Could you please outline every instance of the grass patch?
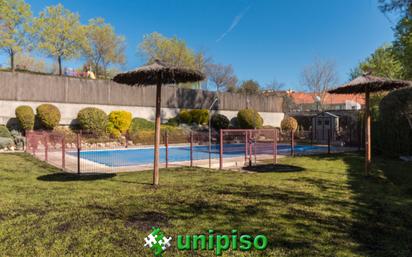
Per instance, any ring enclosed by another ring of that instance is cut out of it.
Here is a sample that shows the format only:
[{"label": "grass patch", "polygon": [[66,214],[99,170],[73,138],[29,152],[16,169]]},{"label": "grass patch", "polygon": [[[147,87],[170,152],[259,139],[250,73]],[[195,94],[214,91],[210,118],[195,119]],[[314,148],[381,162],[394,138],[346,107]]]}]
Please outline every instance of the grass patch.
[{"label": "grass patch", "polygon": [[[226,172],[184,168],[161,170],[161,185],[158,189],[151,188],[151,172],[140,172],[111,175],[83,176],[67,175],[24,154],[0,154],[0,251],[3,256],[151,256],[143,246],[143,239],[154,225],[160,226],[169,235],[175,239],[177,234],[201,234],[212,228],[223,234],[230,234],[232,229],[251,234],[263,233],[269,237],[269,248],[264,252],[241,253],[237,251],[224,254],[232,256],[412,256],[412,165],[393,160],[377,160],[373,177],[364,178],[362,170],[363,166],[362,158],[353,154],[289,158],[281,159],[283,167],[301,167],[296,173],[292,170],[271,172],[267,166],[262,172],[252,173]],[[164,256],[214,256],[214,252],[178,252],[171,248]]]}]

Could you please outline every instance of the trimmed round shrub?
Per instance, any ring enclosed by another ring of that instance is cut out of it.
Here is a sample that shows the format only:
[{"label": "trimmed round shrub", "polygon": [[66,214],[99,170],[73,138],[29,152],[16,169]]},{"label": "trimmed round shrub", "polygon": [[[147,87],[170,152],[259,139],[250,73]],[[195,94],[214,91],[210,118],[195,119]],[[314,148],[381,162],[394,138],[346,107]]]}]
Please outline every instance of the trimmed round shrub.
[{"label": "trimmed round shrub", "polygon": [[225,129],[229,128],[230,122],[228,118],[224,115],[220,114],[213,114],[211,118],[211,127],[217,130],[224,129]]},{"label": "trimmed round shrub", "polygon": [[295,132],[298,128],[298,123],[296,119],[292,117],[285,117],[281,122],[281,127],[282,131],[291,131]]},{"label": "trimmed round shrub", "polygon": [[134,118],[133,119],[129,128],[128,132],[130,135],[139,132],[137,131],[150,130],[154,130],[155,126],[155,123],[151,121],[141,118],[136,118],[138,117]]},{"label": "trimmed round shrub", "polygon": [[117,128],[122,134],[124,133],[128,130],[131,124],[132,120],[132,115],[130,112],[126,111],[118,110],[120,111],[112,111],[109,115],[109,123],[112,123],[116,129]]},{"label": "trimmed round shrub", "polygon": [[106,129],[108,122],[108,117],[106,113],[102,110],[98,108],[92,107],[88,107],[79,111],[78,115],[77,116],[77,120],[81,129],[94,132],[99,135],[103,135],[106,130]]},{"label": "trimmed round shrub", "polygon": [[237,117],[233,117],[230,121],[229,128],[239,128],[238,122],[238,118]]},{"label": "trimmed round shrub", "polygon": [[192,116],[189,111],[185,110],[181,110],[178,115],[179,116],[177,116],[180,123],[189,124],[193,123],[192,122]]},{"label": "trimmed round shrub", "polygon": [[107,128],[107,132],[113,136],[113,137],[118,138],[123,134],[127,132],[131,125],[132,119],[132,115],[130,112],[126,111],[119,110],[117,111],[112,111],[109,115],[109,120]]},{"label": "trimmed round shrub", "polygon": [[44,129],[51,129],[51,131],[54,127],[58,126],[61,118],[61,115],[59,109],[55,106],[51,104],[41,104],[36,108],[37,117],[41,125]]},{"label": "trimmed round shrub", "polygon": [[243,129],[247,129],[260,128],[263,126],[263,120],[259,113],[256,110],[252,109],[243,109],[238,112],[237,117],[237,121],[239,128]]},{"label": "trimmed round shrub", "polygon": [[9,130],[5,125],[0,125],[0,137],[7,138],[12,138],[12,135]]},{"label": "trimmed round shrub", "polygon": [[207,109],[194,109],[190,111],[191,118],[191,122],[199,125],[206,124],[208,121],[209,113]]},{"label": "trimmed round shrub", "polygon": [[16,108],[15,113],[17,119],[22,130],[33,130],[35,122],[35,115],[33,109],[29,106],[24,105]]}]

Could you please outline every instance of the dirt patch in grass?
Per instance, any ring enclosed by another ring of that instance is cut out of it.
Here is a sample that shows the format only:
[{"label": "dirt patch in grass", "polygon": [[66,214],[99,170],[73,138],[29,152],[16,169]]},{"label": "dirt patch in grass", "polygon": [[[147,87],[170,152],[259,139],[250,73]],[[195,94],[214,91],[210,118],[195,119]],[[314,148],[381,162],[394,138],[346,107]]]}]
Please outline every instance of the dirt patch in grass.
[{"label": "dirt patch in grass", "polygon": [[153,226],[158,227],[164,228],[166,227],[170,227],[171,225],[169,221],[169,217],[165,214],[160,212],[152,211],[149,211],[145,212],[137,213],[128,217],[126,222],[126,226],[129,227],[135,227],[143,231],[149,231],[151,230]]},{"label": "dirt patch in grass", "polygon": [[63,233],[69,231],[69,230],[72,226],[71,223],[65,222],[61,224],[60,224],[55,228],[56,232],[61,233]]}]

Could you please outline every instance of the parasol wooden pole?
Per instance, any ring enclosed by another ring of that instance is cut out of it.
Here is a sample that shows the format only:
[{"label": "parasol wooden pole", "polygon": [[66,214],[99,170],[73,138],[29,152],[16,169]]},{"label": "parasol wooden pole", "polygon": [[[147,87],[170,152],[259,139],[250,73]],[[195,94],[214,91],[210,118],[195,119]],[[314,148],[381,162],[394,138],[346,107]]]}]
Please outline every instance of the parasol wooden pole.
[{"label": "parasol wooden pole", "polygon": [[370,97],[369,86],[366,86],[365,97],[365,148],[365,175],[369,175],[371,163],[371,125],[370,104]]},{"label": "parasol wooden pole", "polygon": [[153,181],[153,185],[156,186],[159,184],[159,162],[160,156],[159,152],[160,138],[161,112],[160,114],[161,106],[161,81],[159,78],[156,89],[156,107],[155,128],[155,132],[154,153],[154,160]]}]

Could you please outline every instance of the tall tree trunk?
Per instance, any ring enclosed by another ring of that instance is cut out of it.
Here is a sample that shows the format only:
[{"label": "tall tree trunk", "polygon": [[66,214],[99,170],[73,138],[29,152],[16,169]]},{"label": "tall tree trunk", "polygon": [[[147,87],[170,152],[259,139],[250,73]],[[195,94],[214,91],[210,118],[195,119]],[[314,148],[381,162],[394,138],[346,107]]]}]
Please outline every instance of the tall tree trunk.
[{"label": "tall tree trunk", "polygon": [[15,54],[13,50],[11,50],[10,53],[10,57],[11,71],[14,72],[15,70],[15,66],[14,62]]},{"label": "tall tree trunk", "polygon": [[98,63],[96,63],[95,68],[95,72],[94,70],[96,78],[100,77],[99,76],[100,70],[99,72]]},{"label": "tall tree trunk", "polygon": [[103,76],[104,74],[104,79],[107,79],[107,65],[104,65],[103,68],[103,74],[104,72]]},{"label": "tall tree trunk", "polygon": [[58,60],[59,72],[59,76],[62,76],[62,65],[61,56],[58,56]]}]

